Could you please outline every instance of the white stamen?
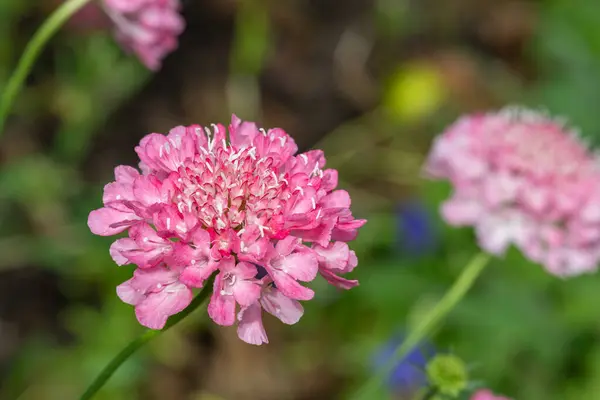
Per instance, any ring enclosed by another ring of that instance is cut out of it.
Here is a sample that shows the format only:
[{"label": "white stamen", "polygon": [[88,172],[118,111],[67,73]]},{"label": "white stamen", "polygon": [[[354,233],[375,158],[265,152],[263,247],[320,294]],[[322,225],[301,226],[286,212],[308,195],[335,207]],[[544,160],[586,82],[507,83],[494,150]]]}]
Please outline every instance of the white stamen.
[{"label": "white stamen", "polygon": [[300,154],[300,156],[304,161],[305,164],[308,164],[308,157],[304,154]]},{"label": "white stamen", "polygon": [[265,136],[267,136],[267,133],[264,128],[259,128],[259,131]]},{"label": "white stamen", "polygon": [[116,200],[120,200],[121,199],[121,195],[117,195],[116,198]]},{"label": "white stamen", "polygon": [[281,145],[282,148],[284,146],[286,141],[286,137],[284,136],[279,138]]},{"label": "white stamen", "polygon": [[170,230],[171,222],[171,218],[166,218],[166,221],[167,229]]},{"label": "white stamen", "polygon": [[304,194],[303,189],[299,186],[297,186],[294,190],[293,192],[300,191],[301,195],[303,196]]},{"label": "white stamen", "polygon": [[312,206],[313,210],[316,209],[316,203],[314,198],[311,198]]}]

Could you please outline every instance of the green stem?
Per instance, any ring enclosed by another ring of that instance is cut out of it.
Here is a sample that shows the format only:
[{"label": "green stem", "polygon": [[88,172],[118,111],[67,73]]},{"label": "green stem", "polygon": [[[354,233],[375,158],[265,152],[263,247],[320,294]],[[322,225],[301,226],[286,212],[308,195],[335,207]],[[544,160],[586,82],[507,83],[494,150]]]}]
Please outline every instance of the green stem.
[{"label": "green stem", "polygon": [[134,353],[141,347],[160,334],[168,330],[182,320],[192,312],[199,306],[204,303],[211,293],[213,277],[205,282],[204,286],[200,293],[197,295],[186,309],[170,318],[165,326],[162,330],[147,330],[139,337],[131,342],[119,353],[111,360],[91,384],[80,398],[80,400],[90,400],[104,385],[121,365]]},{"label": "green stem", "polygon": [[37,31],[26,47],[21,57],[15,70],[9,79],[6,86],[2,92],[0,100],[0,135],[2,134],[6,119],[13,103],[40,52],[48,41],[60,28],[69,18],[91,0],[67,0],[59,7],[51,15]]},{"label": "green stem", "polygon": [[357,392],[352,398],[357,399],[372,399],[374,390],[375,392],[393,369],[412,349],[426,338],[440,321],[457,305],[471,287],[478,276],[490,260],[490,256],[484,253],[478,253],[463,270],[453,285],[440,300],[409,334],[400,346],[396,348],[394,354],[389,363],[376,374],[361,388]]}]

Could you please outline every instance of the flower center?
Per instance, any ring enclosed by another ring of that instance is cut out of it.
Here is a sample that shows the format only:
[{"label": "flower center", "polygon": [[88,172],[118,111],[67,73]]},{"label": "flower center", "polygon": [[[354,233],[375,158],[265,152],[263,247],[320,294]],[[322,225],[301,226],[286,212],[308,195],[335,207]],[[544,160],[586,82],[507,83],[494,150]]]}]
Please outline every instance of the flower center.
[{"label": "flower center", "polygon": [[179,168],[179,176],[174,182],[177,188],[177,194],[172,198],[180,212],[193,213],[207,227],[213,228],[218,233],[230,228],[238,231],[251,224],[257,226],[263,236],[269,230],[268,225],[272,218],[282,212],[284,201],[291,196],[287,192],[288,182],[284,173],[273,167],[273,161],[271,157],[256,158],[257,147],[244,148],[238,151],[224,143],[222,147],[212,150],[214,143],[209,141],[210,151],[203,150],[194,160],[186,163]]}]

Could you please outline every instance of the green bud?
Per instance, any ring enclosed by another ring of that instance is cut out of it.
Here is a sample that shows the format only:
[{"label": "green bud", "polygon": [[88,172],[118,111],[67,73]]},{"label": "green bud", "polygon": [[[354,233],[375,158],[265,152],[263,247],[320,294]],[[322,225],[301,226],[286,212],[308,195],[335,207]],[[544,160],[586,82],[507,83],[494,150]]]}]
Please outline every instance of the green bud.
[{"label": "green bud", "polygon": [[456,397],[468,386],[468,377],[467,368],[464,362],[459,358],[453,355],[437,355],[427,364],[426,369],[427,376],[431,385],[436,388],[438,393],[444,395],[452,397]]}]

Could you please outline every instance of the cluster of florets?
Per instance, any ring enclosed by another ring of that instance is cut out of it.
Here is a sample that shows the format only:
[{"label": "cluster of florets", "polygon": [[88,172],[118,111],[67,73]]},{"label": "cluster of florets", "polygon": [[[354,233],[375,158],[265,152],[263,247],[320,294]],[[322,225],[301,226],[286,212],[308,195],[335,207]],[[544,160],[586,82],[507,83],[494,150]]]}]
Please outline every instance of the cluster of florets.
[{"label": "cluster of florets", "polygon": [[259,130],[254,123],[244,122],[233,116],[227,140],[225,126],[213,125],[212,130],[198,126],[175,127],[167,136],[155,133],[145,136],[135,150],[139,156],[141,173],[132,167],[120,166],[115,169],[115,181],[104,186],[103,207],[90,213],[88,224],[93,233],[107,237],[127,230],[128,237],[116,240],[109,250],[116,264],[137,264],[133,278],[120,285],[116,292],[124,302],[134,305],[137,317],[141,324],[153,329],[162,329],[168,317],[185,309],[192,300],[192,288],[200,288],[218,270],[208,309],[209,316],[219,325],[232,325],[238,320],[238,336],[247,343],[260,344],[268,341],[262,323],[262,309],[288,324],[295,324],[304,312],[299,300],[311,300],[315,292],[299,283],[312,281],[319,274],[332,284],[347,290],[359,284],[338,275],[352,271],[357,264],[357,258],[346,242],[355,239],[358,229],[367,221],[354,219],[350,210],[350,196],[345,190],[337,190],[337,170],[324,169],[325,159],[322,150],[313,150],[296,156],[297,147],[292,138],[281,129]]},{"label": "cluster of florets", "polygon": [[530,259],[543,265],[551,273],[561,276],[568,276],[596,270],[600,255],[600,174],[596,158],[578,138],[575,132],[567,128],[563,123],[536,112],[511,108],[497,113],[481,114],[463,117],[445,131],[435,142],[426,167],[430,176],[450,180],[455,194],[442,205],[442,215],[451,225],[474,226],[481,247],[492,254],[503,254],[509,245],[515,245]]},{"label": "cluster of florets", "polygon": [[148,69],[155,70],[159,68],[164,57],[178,47],[178,37],[184,29],[185,22],[179,12],[181,7],[180,0],[103,0],[103,7],[115,25],[117,38],[127,50],[132,51]]}]

